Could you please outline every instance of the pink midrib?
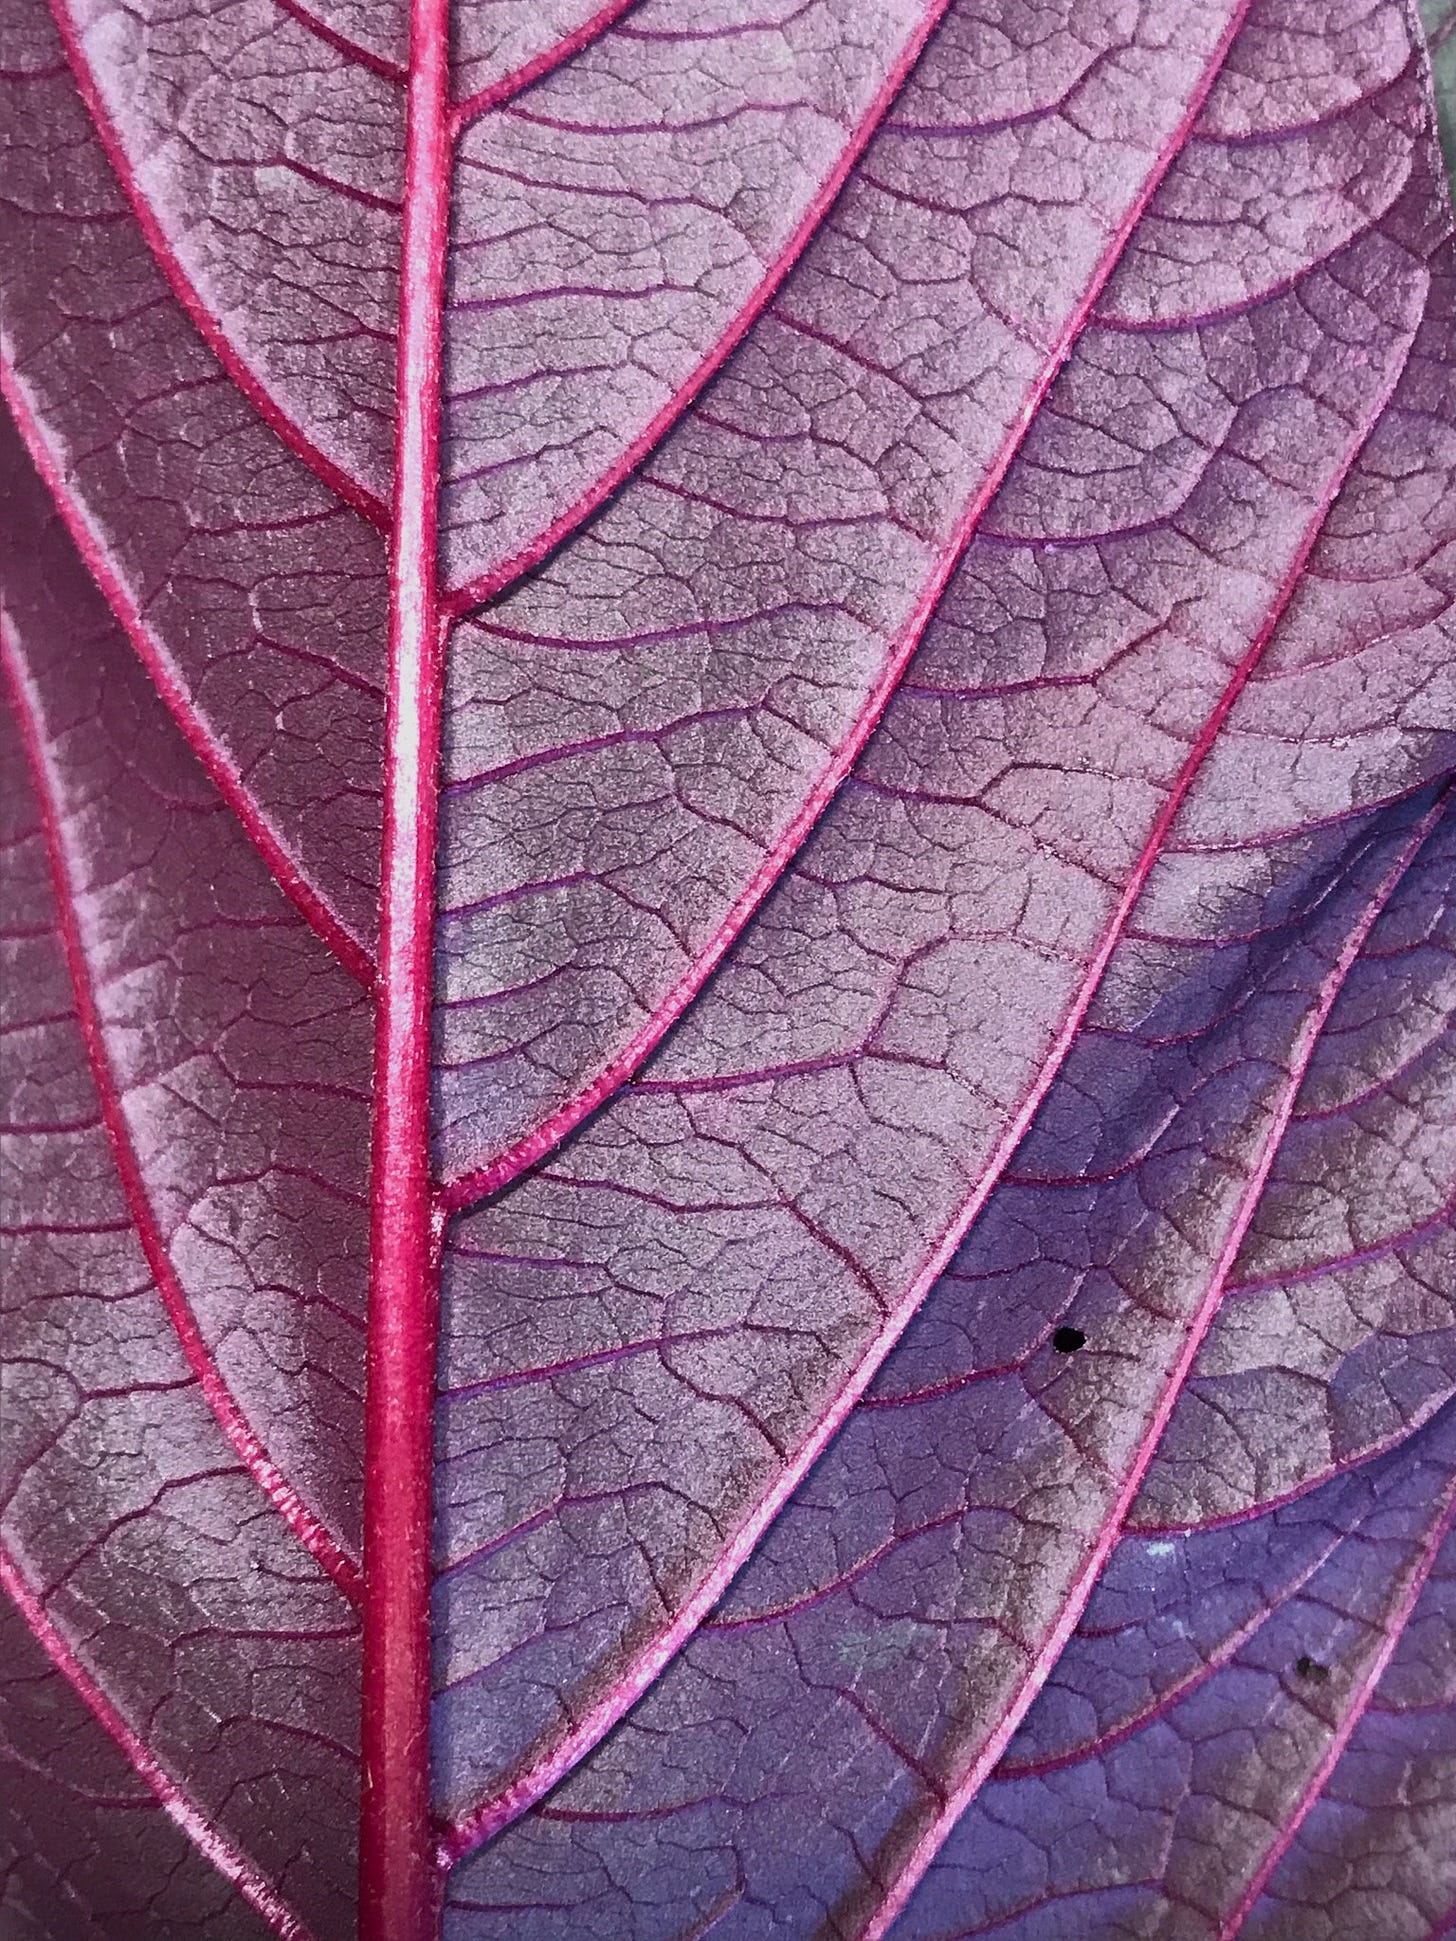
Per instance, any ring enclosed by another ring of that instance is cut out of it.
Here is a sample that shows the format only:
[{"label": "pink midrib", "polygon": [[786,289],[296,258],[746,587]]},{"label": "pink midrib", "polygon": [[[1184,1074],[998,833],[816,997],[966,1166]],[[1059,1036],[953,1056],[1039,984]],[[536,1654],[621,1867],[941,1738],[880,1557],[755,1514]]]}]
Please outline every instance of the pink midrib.
[{"label": "pink midrib", "polygon": [[430,1561],[432,1427],[436,1366],[439,1248],[429,1158],[431,984],[441,696],[445,640],[437,584],[441,351],[451,154],[448,114],[448,0],[411,0],[397,391],[399,409],[392,526],[378,1007],[375,1040],[364,1486],[366,1572],[361,1692],[360,1941],[426,1941],[436,1931],[436,1883],[429,1853]]},{"label": "pink midrib", "polygon": [[182,1289],[156,1221],[108,1051],[75,902],[58,799],[25,666],[8,620],[0,621],[0,655],[23,742],[40,813],[63,951],[72,987],[76,1013],[112,1155],[130,1218],[182,1353],[228,1443],[283,1521],[355,1607],[362,1599],[360,1570],[271,1459],[215,1362]]},{"label": "pink midrib", "polygon": [[[979,1214],[1044,1099],[1086,1016],[1116,946],[1198,773],[1271,638],[1299,582],[1336,496],[1368,437],[1368,426],[1353,442],[1302,537],[1258,632],[1201,730],[1158,815],[1065,1019],[1028,1093],[991,1154],[976,1191],[937,1241],[915,1279],[814,1430],[725,1548],[712,1570],[669,1626],[597,1707],[543,1759],[495,1797],[443,1829],[438,1848],[441,1867],[449,1867],[499,1833],[580,1762],[693,1635],[858,1401]],[[998,1757],[1076,1622],[1141,1478],[1137,1472],[1093,1562],[1077,1580],[1065,1624],[1030,1674],[1024,1703],[996,1742]],[[1191,126],[1248,9],[1245,0],[1231,21],[1185,125]],[[1377,423],[1404,369],[1403,360],[1372,409],[1369,425]],[[919,1868],[922,1873],[954,1822],[945,1819]],[[875,1926],[860,1941],[881,1941],[886,1926]],[[917,1872],[894,1907],[898,1911],[917,1879]]]},{"label": "pink midrib", "polygon": [[314,1941],[310,1931],[252,1862],[231,1843],[148,1749],[74,1652],[26,1584],[23,1574],[4,1546],[0,1544],[0,1584],[9,1595],[39,1647],[184,1835],[235,1887],[281,1941]]}]

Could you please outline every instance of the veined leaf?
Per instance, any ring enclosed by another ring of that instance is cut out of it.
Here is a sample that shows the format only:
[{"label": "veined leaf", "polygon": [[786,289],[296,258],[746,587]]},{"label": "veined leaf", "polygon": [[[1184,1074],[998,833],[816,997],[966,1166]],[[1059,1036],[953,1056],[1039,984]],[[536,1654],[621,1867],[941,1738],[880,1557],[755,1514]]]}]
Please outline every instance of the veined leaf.
[{"label": "veined leaf", "polygon": [[1438,1921],[1440,1831],[1451,1787],[1435,1726],[1452,1501],[1451,958],[1456,261],[1420,30],[1406,5],[1164,0],[551,0],[6,2],[3,385],[26,448],[6,446],[7,903],[3,1574],[22,1632],[3,1700],[17,1830],[0,1908],[19,1934],[552,1941],[1184,1934],[1387,1940]]},{"label": "veined leaf", "polygon": [[[348,1934],[356,1766],[368,1004],[292,909],[185,745],[92,586],[7,429],[6,804],[7,1258],[5,1276],[4,1502],[0,1562],[6,1588],[87,1709],[170,1812],[281,1933]],[[61,1786],[76,1731],[63,1713],[49,1751]]]}]

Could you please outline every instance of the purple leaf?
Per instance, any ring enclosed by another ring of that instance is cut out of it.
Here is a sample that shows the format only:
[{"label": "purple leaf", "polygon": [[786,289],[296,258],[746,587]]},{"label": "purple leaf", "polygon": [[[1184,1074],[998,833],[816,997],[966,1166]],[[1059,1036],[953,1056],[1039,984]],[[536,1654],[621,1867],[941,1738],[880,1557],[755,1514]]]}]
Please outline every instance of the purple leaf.
[{"label": "purple leaf", "polygon": [[[1332,1882],[1317,1888],[1307,1873],[1294,1920],[1266,1890],[1297,1871],[1302,1832],[1342,1768],[1344,1752],[1368,1715],[1426,1589],[1456,1508],[1452,1419],[1445,1415],[1395,1459],[1319,1493],[1302,1520],[1321,1544],[1293,1585],[1265,1585],[1263,1609],[1237,1633],[1218,1637],[1197,1589],[1206,1567],[1194,1536],[1167,1558],[1142,1555],[1139,1590],[1155,1572],[1172,1591],[1151,1625],[1077,1640],[1066,1656],[1100,1696],[1175,1657],[1203,1660],[1147,1708],[1115,1723],[1099,1706],[1100,1739],[1085,1748],[1010,1761],[963,1820],[898,1930],[909,1941],[993,1932],[1020,1941],[1072,1931],[1094,1936],[1141,1925],[1194,1935],[1326,1933]],[[1262,1526],[1239,1527],[1237,1548],[1225,1544],[1220,1579],[1264,1566],[1286,1536]],[[1405,1883],[1393,1886],[1378,1928],[1354,1906],[1352,1932],[1430,1933],[1412,1922]],[[1408,1881],[1416,1897],[1456,1878],[1432,1848],[1430,1882]]]},{"label": "purple leaf", "polygon": [[281,1934],[347,1934],[348,1829],[357,1785],[358,1557],[367,1025],[363,995],[292,910],[169,720],[7,433],[7,780],[5,1036],[13,1230],[5,1277],[4,1509],[0,1514],[0,1573],[48,1656],[153,1793]]},{"label": "purple leaf", "polygon": [[49,17],[30,0],[6,0],[5,199],[0,207],[10,274],[3,291],[4,386],[37,464],[51,484],[78,545],[191,744],[291,895],[363,977],[376,923],[386,567],[380,537],[277,442],[201,341],[171,294],[138,230],[72,85]]},{"label": "purple leaf", "polygon": [[[981,1207],[1064,1057],[1105,970],[1116,984],[1164,972],[1113,954],[1137,899],[1173,904],[1194,951],[1217,880],[1207,845],[1255,846],[1439,772],[1442,755],[1421,726],[1372,721],[1364,683],[1344,695],[1328,673],[1318,586],[1342,567],[1341,529],[1382,481],[1385,446],[1410,438],[1407,414],[1383,409],[1406,368],[1428,279],[1395,242],[1415,212],[1398,205],[1328,262],[1216,316],[1136,331],[1163,256],[1134,248],[1074,351],[970,548],[876,738],[756,924],[656,1061],[563,1151],[505,1198],[461,1221],[446,1260],[440,1494],[441,1802],[468,1844],[541,1792],[640,1687],[637,1662],[672,1646],[699,1618],[844,1416]],[[1245,141],[1214,136],[1231,109],[1217,93],[1188,165],[1172,164],[1150,223],[1215,190],[1222,153],[1231,224],[1248,192]],[[1379,641],[1365,678],[1419,687],[1445,650],[1416,570],[1404,595],[1416,623]],[[1156,1435],[1172,1396],[1123,1394],[1090,1433],[1089,1465],[1109,1442],[1131,1463],[1150,1409]],[[1242,1231],[1281,1127],[1255,1116],[1224,1219]],[[1218,1231],[1192,1257],[1181,1329],[1203,1331],[1227,1268]],[[1320,778],[1284,738],[1320,699],[1322,739],[1345,742]],[[1342,931],[1310,987],[1314,1029],[1341,967]],[[1176,1342],[1158,1342],[1145,1381],[1181,1376]],[[1106,1502],[1086,1477],[1073,1520],[1097,1526]],[[1136,415],[1158,455],[1138,471],[1127,455]],[[1291,596],[1335,505],[1335,521],[1303,598]],[[1272,380],[1250,361],[1260,343],[1282,346]],[[902,1428],[905,1464],[920,1465],[925,1436]],[[1285,115],[1302,124],[1310,104],[1290,80]],[[1290,158],[1261,141],[1257,165],[1285,170]],[[1253,803],[1237,792],[1250,769],[1263,774]],[[1293,1019],[1281,1058],[1305,1058]],[[1021,608],[1020,638],[991,627]],[[1423,154],[1419,203],[1436,186]],[[564,1692],[569,1665],[593,1680]]]},{"label": "purple leaf", "polygon": [[1452,1793],[1442,1656],[1453,1488],[1451,926],[1456,275],[1425,60],[1404,0],[1297,10],[1286,0],[773,0],[748,11],[712,0],[5,1],[0,380],[30,459],[5,431],[6,1268],[0,1322],[0,1570],[19,1630],[0,1696],[9,1771],[0,1917],[17,1935],[461,1941],[1086,1934],[1412,1937],[1440,1930]]},{"label": "purple leaf", "polygon": [[141,1770],[145,1759],[116,1744],[69,1680],[46,1655],[18,1608],[7,1599],[0,1606],[4,1653],[0,1685],[0,1736],[7,1764],[7,1793],[3,1804],[4,1862],[0,1874],[0,1917],[13,1941],[43,1941],[60,1932],[79,1941],[152,1941],[158,1932],[208,1941],[257,1941],[278,1930],[238,1898],[226,1873],[213,1864],[223,1853],[172,1822]]},{"label": "purple leaf", "polygon": [[[458,1871],[459,1934],[477,1940],[574,1932],[548,1884],[570,1879],[581,1931],[675,1936],[719,1902],[722,1935],[753,1935],[764,1908],[790,1931],[816,1931],[811,1906],[834,1906],[837,1933],[863,1932],[881,1894],[896,1905],[1007,1743],[1106,1560],[1112,1584],[1137,1574],[1148,1540],[1130,1537],[1109,1555],[1141,1473],[1145,1502],[1165,1461],[1153,1448],[1178,1380],[1215,1312],[1241,1222],[1245,1248],[1261,1207],[1259,1173],[1277,1149],[1289,1108],[1319,1086],[1321,1052],[1347,1032],[1402,943],[1438,1018],[1451,1009],[1451,817],[1425,793],[1270,850],[1258,861],[1279,886],[1258,911],[1236,896],[1223,931],[1179,938],[1168,929],[1127,939],[1103,986],[1102,1008],[1052,1091],[1011,1175],[860,1404],[713,1617],[634,1714],[551,1800]],[[1250,1569],[1220,1556],[1196,1588],[1237,1606],[1229,1630],[1263,1608],[1238,1601]],[[1276,1556],[1293,1573],[1307,1562],[1309,1511],[1287,1511]],[[1425,1295],[1432,1331],[1411,1359],[1438,1355],[1450,1302]],[[1105,1679],[1119,1697],[1135,1674],[1121,1637]],[[822,1815],[828,1824],[810,1852],[790,1829]],[[1086,1345],[1059,1354],[1058,1331],[1071,1325]],[[1077,1639],[1052,1676],[1077,1662]],[[1189,1670],[1175,1654],[1169,1684]]]}]

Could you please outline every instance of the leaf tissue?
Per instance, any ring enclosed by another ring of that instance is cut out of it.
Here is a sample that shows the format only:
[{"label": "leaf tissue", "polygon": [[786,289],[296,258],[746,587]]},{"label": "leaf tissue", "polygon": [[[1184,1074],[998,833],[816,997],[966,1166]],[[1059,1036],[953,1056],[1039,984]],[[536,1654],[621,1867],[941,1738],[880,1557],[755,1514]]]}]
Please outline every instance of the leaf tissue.
[{"label": "leaf tissue", "polygon": [[0,1938],[36,1941],[1432,1941],[1456,1924],[1456,258],[1432,84],[1452,23],[1390,0],[0,0],[0,580],[5,1264],[0,1310]]}]

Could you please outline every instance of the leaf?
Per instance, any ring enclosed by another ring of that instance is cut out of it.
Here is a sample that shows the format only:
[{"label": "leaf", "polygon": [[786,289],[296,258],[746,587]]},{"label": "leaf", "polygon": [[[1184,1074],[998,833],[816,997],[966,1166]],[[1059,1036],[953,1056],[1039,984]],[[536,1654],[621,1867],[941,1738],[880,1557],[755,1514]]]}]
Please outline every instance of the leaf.
[{"label": "leaf", "polygon": [[[1387,246],[1408,218],[1392,213],[1291,287],[1248,247],[1274,288],[1214,314],[1153,329],[1164,260],[1154,241],[1127,257],[1004,483],[874,741],[754,928],[658,1059],[557,1157],[459,1228],[446,1259],[440,1500],[443,1798],[466,1844],[541,1790],[636,1689],[635,1660],[695,1623],[840,1422],[980,1209],[1068,1047],[1160,853],[1287,832],[1360,803],[1361,742],[1380,737],[1380,792],[1415,785],[1441,761],[1413,718],[1408,735],[1374,722],[1358,679],[1346,698],[1330,680],[1319,592],[1292,602],[1293,585],[1374,422],[1407,361],[1413,320],[1387,323],[1349,293],[1406,301]],[[1216,121],[1184,169],[1174,163],[1147,220],[1155,225],[1219,189]],[[1419,688],[1445,647],[1420,623],[1379,646],[1393,688]],[[1325,736],[1346,741],[1320,786],[1287,752],[1287,723],[1306,733],[1318,683]],[[609,1654],[556,1751],[555,1693],[593,1648]],[[1286,347],[1274,381],[1228,396],[1261,341]],[[1160,458],[1129,480],[1125,429],[1139,410]],[[1350,482],[1350,522],[1386,468],[1380,443]],[[989,618],[1021,609],[1025,635],[991,659]],[[1227,195],[1248,196],[1242,140],[1234,136]],[[1099,603],[1100,638],[1077,624],[1108,583],[1124,594]],[[1292,155],[1261,142],[1262,167],[1288,173]],[[1358,405],[1326,380],[1356,369]],[[1249,773],[1259,776],[1250,815],[1235,797]],[[1271,451],[1311,457],[1269,476]],[[1432,610],[1414,584],[1389,604]],[[636,1623],[642,1642],[615,1647],[616,1626]],[[507,1786],[493,1799],[488,1759],[506,1767]],[[1393,445],[1409,431],[1393,414],[1380,429]],[[1056,767],[1074,737],[1086,760]],[[1339,348],[1312,321],[1329,316]]]},{"label": "leaf", "polygon": [[10,1130],[0,1533],[23,1637],[4,1697],[12,1757],[46,1770],[0,1901],[19,1933],[348,1934],[372,1940],[926,1935],[1148,1918],[1230,1938],[1312,1918],[1336,1851],[1349,1907],[1440,1821],[1444,1767],[1401,1723],[1434,1690],[1451,1452],[1449,980],[1453,259],[1424,61],[1406,8],[1002,0],[645,0],[155,3],[7,0],[2,384],[34,464],[9,454],[4,652],[12,702]]},{"label": "leaf", "polygon": [[[356,1783],[359,1501],[367,1011],[361,992],[290,908],[173,726],[77,560],[7,427],[7,778],[5,1034],[12,1231],[5,1286],[5,1501],[0,1523],[0,1575],[48,1655],[168,1812],[281,1934],[345,1934]],[[76,1727],[64,1727],[50,1756],[62,1762]]]},{"label": "leaf", "polygon": [[257,1940],[275,1930],[238,1901],[227,1878],[169,1817],[127,1756],[102,1730],[68,1680],[47,1658],[16,1607],[7,1599],[0,1607],[5,1649],[0,1685],[0,1734],[7,1761],[7,1793],[3,1810],[5,1866],[0,1901],[6,1934],[20,1941],[44,1941],[59,1906],[76,1941],[148,1941],[159,1932]]},{"label": "leaf", "polygon": [[364,976],[376,923],[387,561],[378,535],[278,443],[210,354],[167,289],[86,118],[46,15],[23,0],[7,0],[6,229],[8,261],[4,313],[5,391],[86,559],[193,747],[295,901]]},{"label": "leaf", "polygon": [[[1312,1879],[1302,1837],[1330,1787],[1325,1820],[1352,1820],[1337,1803],[1350,1778],[1345,1753],[1375,1708],[1375,1732],[1388,1668],[1422,1606],[1455,1506],[1449,1412],[1390,1464],[1323,1490],[1308,1515],[1325,1553],[1305,1567],[1298,1587],[1279,1587],[1240,1634],[1208,1639],[1206,1598],[1170,1599],[1147,1660],[1155,1678],[1174,1655],[1204,1662],[1150,1712],[1119,1728],[1101,1725],[1105,1741],[1074,1760],[1059,1752],[1026,1761],[989,1785],[955,1834],[902,1927],[905,1935],[968,1936],[989,1930],[1027,1941],[1077,1921],[1088,1934],[1122,1923],[1160,1923],[1170,1932],[1258,1935],[1333,1932],[1344,1881]],[[1373,1918],[1416,1933],[1447,1911],[1453,1879],[1435,1823],[1429,1863],[1398,1874],[1366,1913],[1356,1892],[1345,1902],[1356,1933]],[[1238,1554],[1222,1556],[1210,1574],[1226,1601],[1228,1581],[1267,1564],[1265,1532],[1257,1524],[1238,1527]],[[1445,1765],[1438,1740],[1420,1749],[1416,1798]],[[1168,1575],[1201,1576],[1195,1536]],[[1127,1650],[1116,1654],[1136,1661],[1140,1632]],[[1387,1771],[1377,1798],[1393,1800]],[[1103,1678],[1115,1661],[1104,1647]]]},{"label": "leaf", "polygon": [[[810,1896],[832,1900],[838,1931],[856,1932],[880,1892],[898,1898],[1004,1747],[1106,1560],[1082,1635],[1074,1636],[1013,1748],[1076,1711],[1085,1684],[1108,1705],[1143,1696],[1130,1640],[1100,1614],[1147,1590],[1147,1555],[1181,1556],[1187,1528],[1117,1539],[1141,1465],[1146,1476],[1130,1527],[1177,1459],[1153,1452],[1171,1369],[1219,1341],[1211,1306],[1228,1287],[1230,1230],[1280,1201],[1277,1170],[1260,1201],[1258,1171],[1278,1142],[1295,1078],[1303,1102],[1322,1078],[1319,1055],[1359,1020],[1404,929],[1426,978],[1403,1020],[1450,1013],[1451,817],[1417,799],[1288,845],[1275,907],[1251,928],[1247,899],[1234,899],[1228,937],[1130,939],[1128,975],[1108,974],[1133,1014],[1108,1006],[1053,1090],[1013,1172],[854,1413],[710,1621],[632,1716],[550,1801],[459,1870],[452,1896],[479,1916],[458,1930],[472,1937],[572,1933],[546,1883],[573,1881],[582,1933],[628,1931],[630,1904],[670,1905],[680,1933],[696,1910],[739,1899],[795,1930]],[[1429,1412],[1416,1382],[1433,1359],[1440,1400],[1452,1394],[1450,1298],[1424,1289],[1414,1252],[1412,1294],[1427,1305],[1413,1342],[1374,1336],[1412,1425]],[[1216,1626],[1255,1572],[1210,1533],[1214,1561],[1170,1582],[1200,1619]],[[1272,1516],[1271,1567],[1295,1573],[1325,1536],[1329,1485]],[[1028,1870],[1058,1841],[1066,1807],[1050,1801]],[[1143,1676],[1190,1680],[1188,1646],[1154,1633],[1173,1669]],[[828,1823],[812,1853],[779,1831],[814,1816]],[[965,1850],[1001,1854],[988,1803]],[[1419,1467],[1413,1501],[1425,1510],[1440,1494]],[[1148,1010],[1151,969],[1180,967]],[[1382,1460],[1399,1488],[1411,1480],[1401,1451]],[[1265,1440],[1288,1446],[1277,1396]],[[1083,1348],[1059,1353],[1058,1331],[1074,1326]],[[1352,1416],[1370,1410],[1368,1386],[1345,1404]],[[1343,1496],[1364,1503],[1364,1469]],[[1298,1150],[1298,1116],[1281,1149]],[[1095,1667],[1078,1683],[1079,1650]],[[1258,1244],[1247,1225],[1241,1260]]]}]

